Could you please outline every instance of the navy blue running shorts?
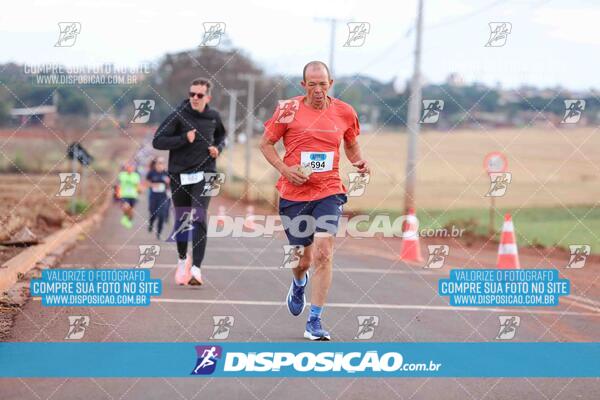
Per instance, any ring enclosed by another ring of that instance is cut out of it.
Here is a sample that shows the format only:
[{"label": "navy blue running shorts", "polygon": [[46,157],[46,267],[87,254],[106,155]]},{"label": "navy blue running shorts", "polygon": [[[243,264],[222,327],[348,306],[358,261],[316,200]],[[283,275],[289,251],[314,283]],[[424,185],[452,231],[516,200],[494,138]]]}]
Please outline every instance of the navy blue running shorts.
[{"label": "navy blue running shorts", "polygon": [[279,213],[290,245],[297,245],[308,246],[312,244],[315,232],[326,232],[334,236],[336,235],[338,228],[339,220],[343,211],[343,204],[347,203],[347,198],[345,194],[338,194],[312,201],[292,201],[281,198],[279,202]]}]

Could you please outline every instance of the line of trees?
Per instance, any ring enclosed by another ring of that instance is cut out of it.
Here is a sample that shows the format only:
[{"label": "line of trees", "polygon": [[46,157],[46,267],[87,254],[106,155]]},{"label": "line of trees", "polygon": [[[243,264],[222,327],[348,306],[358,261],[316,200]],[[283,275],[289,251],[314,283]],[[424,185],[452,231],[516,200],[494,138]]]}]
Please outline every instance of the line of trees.
[{"label": "line of trees", "polygon": [[[133,116],[133,99],[154,99],[157,104],[149,122],[159,122],[185,98],[189,82],[194,78],[202,76],[214,81],[213,106],[227,114],[228,102],[227,90],[246,90],[246,82],[239,79],[239,74],[253,74],[263,77],[257,82],[256,95],[259,118],[264,117],[274,109],[277,100],[301,93],[299,85],[302,76],[285,77],[269,75],[262,69],[245,53],[238,49],[221,49],[205,47],[186,52],[168,54],[162,58],[148,75],[142,76],[136,85],[86,85],[42,86],[36,84],[34,75],[24,73],[24,66],[12,63],[0,66],[0,80],[4,85],[0,85],[0,124],[4,125],[9,122],[9,112],[12,107],[30,107],[52,103],[53,95],[57,94],[59,114],[87,117],[92,113],[102,113],[108,109],[124,121]],[[571,98],[568,92],[563,93],[555,92],[556,96],[513,96],[510,100],[503,99],[503,92],[476,84],[459,86],[443,84],[424,86],[423,99],[443,99],[445,104],[439,127],[468,123],[473,113],[496,114],[500,123],[513,124],[517,115],[538,110],[561,117],[565,109],[563,100]],[[369,77],[358,76],[342,77],[336,80],[336,96],[352,104],[366,120],[372,122],[373,116],[377,116],[378,123],[399,127],[404,125],[407,113],[409,92],[397,93],[392,82],[381,82]],[[591,94],[586,97],[586,123],[599,123],[600,100]],[[237,113],[238,120],[242,120],[246,113],[244,97],[239,97]]]}]

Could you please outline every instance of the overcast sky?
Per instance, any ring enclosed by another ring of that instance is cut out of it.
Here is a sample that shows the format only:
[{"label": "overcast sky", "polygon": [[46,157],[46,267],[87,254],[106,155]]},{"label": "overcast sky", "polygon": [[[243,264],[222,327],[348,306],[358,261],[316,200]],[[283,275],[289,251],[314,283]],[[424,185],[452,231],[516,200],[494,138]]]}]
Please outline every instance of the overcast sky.
[{"label": "overcast sky", "polygon": [[[146,0],[67,1],[63,0],[20,0],[5,3],[0,18],[1,63],[11,61],[30,64],[55,63],[70,65],[113,63],[120,65],[133,65],[143,62],[154,62],[166,53],[191,49],[198,45],[204,33],[203,22],[226,22],[226,33],[235,47],[241,48],[269,73],[299,74],[304,63],[313,59],[329,60],[330,26],[315,19],[329,17],[344,19],[336,29],[335,75],[360,73],[384,80],[396,79],[405,80],[412,71],[414,39],[413,25],[416,13],[416,0],[381,1],[377,0],[359,1],[306,0],[292,3],[279,0],[229,1],[172,0],[167,2],[153,2]],[[504,87],[514,87],[524,83],[545,87],[559,85],[574,89],[600,88],[600,78],[593,58],[600,51],[600,2],[571,0],[544,1],[540,0],[425,0],[422,71],[429,82],[440,82],[451,72],[461,73],[468,82],[475,80],[489,84],[501,82]],[[81,22],[82,28],[74,47],[53,47],[58,37],[58,22]],[[348,36],[346,21],[369,22],[371,29],[362,47],[342,47]],[[504,47],[483,47],[490,37],[488,22],[511,22],[512,30]]]}]

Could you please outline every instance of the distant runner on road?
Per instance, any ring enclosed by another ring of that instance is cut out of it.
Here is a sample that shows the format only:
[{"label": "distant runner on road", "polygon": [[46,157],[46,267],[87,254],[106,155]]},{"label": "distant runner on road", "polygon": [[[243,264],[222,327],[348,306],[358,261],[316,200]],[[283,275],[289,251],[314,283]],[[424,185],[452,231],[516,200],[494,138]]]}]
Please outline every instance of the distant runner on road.
[{"label": "distant runner on road", "polygon": [[125,166],[124,171],[121,171],[118,176],[119,188],[119,193],[123,215],[120,222],[124,226],[130,229],[133,225],[133,211],[137,201],[141,188],[140,189],[141,178],[138,172],[136,172],[134,163],[130,161]]},{"label": "distant runner on road", "polygon": [[149,211],[148,232],[152,232],[154,228],[154,221],[156,221],[156,238],[161,241],[161,235],[164,223],[167,218],[169,210],[169,204],[170,200],[167,193],[170,180],[165,167],[165,161],[163,157],[157,157],[152,162],[149,170],[146,176],[146,180],[149,188]]}]

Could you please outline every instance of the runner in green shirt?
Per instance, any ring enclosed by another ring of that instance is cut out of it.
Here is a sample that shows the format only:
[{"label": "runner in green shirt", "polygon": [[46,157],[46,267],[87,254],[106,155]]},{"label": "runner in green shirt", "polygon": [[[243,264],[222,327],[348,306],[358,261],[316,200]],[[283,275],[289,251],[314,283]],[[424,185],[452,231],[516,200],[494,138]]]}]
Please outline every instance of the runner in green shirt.
[{"label": "runner in green shirt", "polygon": [[131,228],[133,225],[132,221],[133,219],[133,209],[135,206],[140,190],[141,177],[135,170],[134,164],[130,162],[125,165],[125,170],[120,172],[118,176],[121,203],[122,205],[123,214],[120,223],[127,228]]}]

